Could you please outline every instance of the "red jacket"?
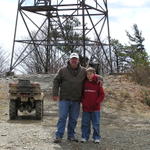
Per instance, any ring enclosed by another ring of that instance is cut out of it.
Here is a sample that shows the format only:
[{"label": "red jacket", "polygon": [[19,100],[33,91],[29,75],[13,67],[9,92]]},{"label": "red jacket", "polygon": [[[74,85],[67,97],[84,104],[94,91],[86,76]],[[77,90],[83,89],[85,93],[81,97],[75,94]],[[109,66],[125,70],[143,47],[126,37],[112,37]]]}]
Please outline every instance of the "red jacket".
[{"label": "red jacket", "polygon": [[101,83],[97,83],[97,77],[96,75],[94,76],[92,81],[89,81],[87,78],[86,80],[83,87],[83,92],[82,103],[83,111],[86,112],[100,111],[100,105],[104,98],[104,91],[101,85],[99,84]]}]

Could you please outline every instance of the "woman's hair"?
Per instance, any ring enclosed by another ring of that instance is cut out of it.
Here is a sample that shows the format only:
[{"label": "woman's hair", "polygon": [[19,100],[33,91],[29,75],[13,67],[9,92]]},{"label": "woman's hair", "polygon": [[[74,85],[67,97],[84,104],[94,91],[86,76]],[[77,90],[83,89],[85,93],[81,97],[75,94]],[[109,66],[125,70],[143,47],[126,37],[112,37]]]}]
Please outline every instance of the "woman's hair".
[{"label": "woman's hair", "polygon": [[86,70],[86,72],[89,72],[96,73],[96,70],[94,68],[90,67],[89,66]]}]

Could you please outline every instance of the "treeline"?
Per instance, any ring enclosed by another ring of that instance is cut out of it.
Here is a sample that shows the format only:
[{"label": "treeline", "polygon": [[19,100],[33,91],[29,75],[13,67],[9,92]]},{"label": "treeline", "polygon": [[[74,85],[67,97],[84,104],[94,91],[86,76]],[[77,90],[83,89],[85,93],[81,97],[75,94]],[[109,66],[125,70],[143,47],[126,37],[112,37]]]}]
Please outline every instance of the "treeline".
[{"label": "treeline", "polygon": [[133,33],[128,33],[130,32],[126,31],[127,36],[129,39],[129,43],[128,45],[124,45],[119,42],[119,40],[112,39],[111,41],[111,45],[113,54],[113,66],[114,72],[121,73],[129,73],[129,74],[133,80],[140,84],[147,85],[149,85],[150,81],[149,75],[150,73],[150,63],[148,54],[146,51],[143,43],[145,39],[142,36],[142,31],[139,31],[138,27],[135,23],[133,26]]},{"label": "treeline", "polygon": [[[55,73],[62,66],[67,62],[69,55],[73,52],[77,52],[80,56],[80,61],[82,66],[84,64],[83,53],[83,47],[82,45],[83,39],[81,31],[76,30],[76,28],[81,26],[81,22],[77,19],[72,17],[66,21],[63,25],[63,31],[52,29],[44,28],[45,32],[40,32],[37,36],[35,32],[32,32],[32,36],[35,41],[40,41],[47,38],[47,40],[51,41],[53,46],[46,44],[48,43],[41,42],[40,45],[37,45],[36,50],[33,44],[30,45],[22,55],[21,58],[22,59],[27,55],[29,56],[25,59],[24,59],[20,66],[28,73]],[[124,45],[120,43],[118,39],[111,38],[110,42],[111,54],[111,60],[110,55],[108,47],[104,45],[105,55],[101,46],[96,44],[99,43],[98,39],[95,39],[95,45],[89,46],[86,47],[86,66],[93,65],[97,69],[100,74],[104,74],[112,72],[117,73],[132,72],[135,67],[144,66],[149,66],[149,58],[143,43],[145,39],[142,36],[142,31],[139,30],[137,25],[134,23],[132,33],[126,32],[126,34],[129,40],[129,43]],[[85,42],[87,46],[90,42],[89,37],[85,37]],[[20,54],[22,50],[18,49],[16,56]],[[60,41],[65,41],[65,44],[63,46]],[[49,32],[49,38],[45,33]],[[112,70],[110,70],[110,66],[112,63]],[[30,40],[28,37],[25,39]],[[106,41],[101,41],[104,43]],[[25,45],[22,46],[25,47]]]},{"label": "treeline", "polygon": [[[42,42],[36,46],[36,51],[33,44],[30,44],[24,53],[20,56],[22,52],[22,48],[26,47],[25,42],[20,49],[20,46],[14,55],[17,59],[18,55],[23,62],[17,66],[18,69],[29,74],[36,73],[56,73],[58,69],[66,63],[71,52],[75,52],[79,53],[80,57],[80,61],[82,65],[84,64],[82,43],[83,39],[81,31],[75,30],[76,28],[82,26],[78,19],[74,18],[69,18],[63,25],[63,31],[59,31],[54,29],[46,27],[37,35],[33,30],[32,35],[35,41],[40,41],[47,38],[47,41],[52,41],[55,46],[49,45],[46,43]],[[126,31],[126,34],[129,40],[128,44],[123,44],[117,39],[110,38],[110,42],[111,54],[111,59],[108,61],[110,54],[108,47],[104,46],[105,55],[101,46],[97,46],[98,41],[99,40],[95,39],[95,47],[94,45],[90,47],[86,47],[86,65],[93,65],[97,69],[100,74],[117,73],[128,73],[131,75],[132,79],[141,84],[148,84],[150,79],[149,80],[150,66],[149,57],[147,53],[143,43],[145,39],[142,35],[142,31],[139,30],[137,25],[135,23],[133,26],[132,33]],[[0,73],[7,71],[9,65],[3,50],[4,49],[0,48]],[[89,37],[85,37],[85,43],[87,44],[91,43]],[[65,45],[60,45],[62,38],[65,42]],[[47,36],[46,32],[49,32],[49,37],[45,37]],[[30,40],[29,37],[26,37],[26,41]],[[110,70],[110,64],[112,64],[112,70]],[[102,42],[105,43],[105,41]]]}]

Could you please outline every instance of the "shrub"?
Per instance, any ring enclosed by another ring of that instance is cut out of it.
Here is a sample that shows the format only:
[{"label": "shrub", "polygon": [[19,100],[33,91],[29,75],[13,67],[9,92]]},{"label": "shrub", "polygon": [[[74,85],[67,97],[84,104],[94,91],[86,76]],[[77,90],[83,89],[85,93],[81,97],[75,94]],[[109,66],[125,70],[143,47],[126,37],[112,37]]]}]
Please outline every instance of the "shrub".
[{"label": "shrub", "polygon": [[138,65],[134,67],[131,73],[132,74],[129,74],[131,78],[131,80],[141,85],[148,86],[150,86],[150,66]]},{"label": "shrub", "polygon": [[143,103],[149,106],[150,106],[150,96],[149,91],[145,90],[142,90]]},{"label": "shrub", "polygon": [[149,106],[150,106],[150,97],[145,97],[144,99],[144,103]]}]

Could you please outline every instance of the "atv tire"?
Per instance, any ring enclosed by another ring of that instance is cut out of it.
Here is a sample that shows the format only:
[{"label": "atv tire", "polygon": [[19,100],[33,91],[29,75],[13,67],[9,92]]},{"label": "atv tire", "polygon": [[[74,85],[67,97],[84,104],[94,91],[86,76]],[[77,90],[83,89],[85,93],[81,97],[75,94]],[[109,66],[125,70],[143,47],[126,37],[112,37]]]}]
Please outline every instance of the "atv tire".
[{"label": "atv tire", "polygon": [[41,120],[43,115],[42,102],[43,101],[38,100],[38,102],[37,100],[35,104],[36,114],[36,118],[37,120]]},{"label": "atv tire", "polygon": [[18,114],[17,104],[15,100],[10,100],[9,105],[9,116],[10,120],[15,120],[17,118]]}]

